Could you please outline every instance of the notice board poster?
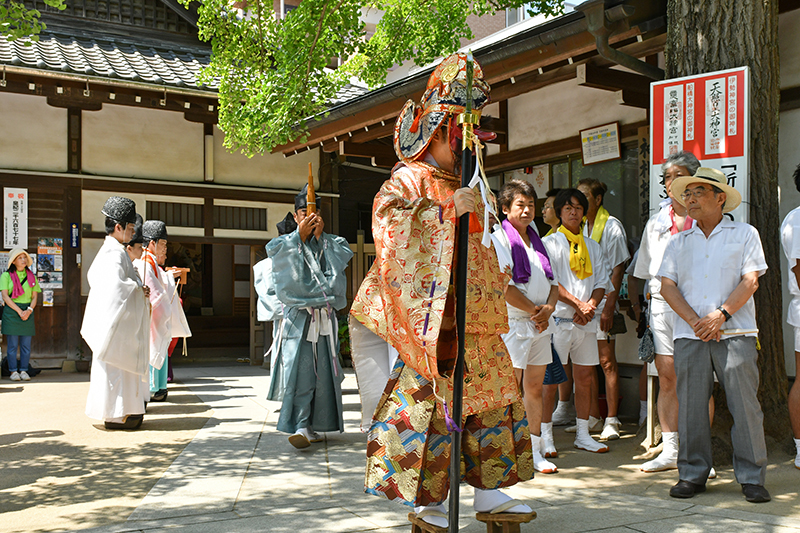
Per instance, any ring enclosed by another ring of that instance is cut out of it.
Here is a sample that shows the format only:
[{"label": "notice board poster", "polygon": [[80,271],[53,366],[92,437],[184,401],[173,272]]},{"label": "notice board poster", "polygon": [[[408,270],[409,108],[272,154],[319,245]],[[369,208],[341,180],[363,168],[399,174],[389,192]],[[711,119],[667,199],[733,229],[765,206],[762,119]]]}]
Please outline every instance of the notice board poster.
[{"label": "notice board poster", "polygon": [[700,160],[702,166],[719,169],[727,175],[729,185],[738,190],[742,196],[742,204],[731,213],[735,221],[748,222],[749,216],[750,72],[749,66],[651,83],[651,149],[650,212],[655,213],[666,194],[662,181],[661,166],[668,156],[683,150],[691,152]]},{"label": "notice board poster", "polygon": [[16,248],[27,248],[28,244],[28,190],[24,188],[3,188],[4,199],[3,206],[3,214],[4,248],[10,250]]},{"label": "notice board poster", "polygon": [[38,278],[41,289],[63,289],[63,240],[60,238],[38,238],[37,253]]},{"label": "notice board poster", "polygon": [[582,154],[582,161],[583,165],[588,165],[621,158],[621,149],[618,122],[608,124],[599,126],[589,129],[580,131]]}]

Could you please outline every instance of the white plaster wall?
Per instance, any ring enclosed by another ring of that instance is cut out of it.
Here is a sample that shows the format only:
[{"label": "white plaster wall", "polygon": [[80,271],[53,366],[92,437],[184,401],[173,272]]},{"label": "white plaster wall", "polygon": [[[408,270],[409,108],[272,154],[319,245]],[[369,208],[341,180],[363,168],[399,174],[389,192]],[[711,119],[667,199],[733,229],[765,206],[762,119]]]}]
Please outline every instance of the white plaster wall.
[{"label": "white plaster wall", "polygon": [[82,224],[91,224],[93,232],[105,232],[105,216],[101,212],[103,206],[108,198],[112,196],[120,196],[129,198],[135,202],[136,206],[136,211],[145,219],[146,196],[141,194],[122,193],[111,191],[82,190],[82,212],[81,216]]},{"label": "white plaster wall", "polygon": [[204,165],[203,125],[185,120],[182,113],[153,109],[143,109],[105,104],[101,111],[83,113],[83,131],[82,166],[84,172],[102,175],[180,181],[202,182]]},{"label": "white plaster wall", "polygon": [[800,35],[800,10],[793,10],[780,15],[779,20],[779,42],[780,64],[780,82],[781,88],[786,88],[800,86],[800,41],[798,41],[798,35]]},{"label": "white plaster wall", "polygon": [[[314,176],[319,177],[319,148],[304,151],[290,157],[284,157],[281,153],[258,155],[249,158],[239,152],[231,152],[223,146],[224,133],[215,126],[214,131],[214,183],[229,185],[253,186],[267,188],[290,189],[301,189],[307,181],[308,171],[308,162],[312,163]],[[314,186],[320,185],[317,178]]]},{"label": "white plaster wall", "polygon": [[20,95],[4,93],[0,95],[0,116],[6,131],[0,150],[0,168],[57,172],[66,172],[68,163],[68,118],[66,109],[51,107],[46,103],[46,99],[39,96]]},{"label": "white plaster wall", "polygon": [[[796,190],[792,175],[800,161],[800,152],[798,142],[800,135],[800,109],[780,113],[778,183],[779,187],[779,214],[782,220],[791,210],[800,205],[800,194]],[[787,315],[788,304],[791,299],[788,290],[787,281],[790,274],[785,256],[781,253],[781,266],[784,331],[784,346],[787,374],[795,377],[797,369],[795,364],[793,328],[784,322]]]},{"label": "white plaster wall", "polygon": [[509,99],[509,151],[579,135],[579,130],[617,121],[622,125],[646,120],[646,110],[617,104],[615,92],[579,86],[577,80],[574,79],[552,85]]}]

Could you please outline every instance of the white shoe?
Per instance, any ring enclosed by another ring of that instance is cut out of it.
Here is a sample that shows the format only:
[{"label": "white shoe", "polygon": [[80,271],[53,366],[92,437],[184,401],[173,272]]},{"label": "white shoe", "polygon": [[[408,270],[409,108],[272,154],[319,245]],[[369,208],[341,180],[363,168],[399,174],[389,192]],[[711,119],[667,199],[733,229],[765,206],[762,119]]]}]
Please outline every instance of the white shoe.
[{"label": "white shoe", "polygon": [[529,506],[506,495],[499,490],[484,490],[475,488],[474,505],[474,510],[479,513],[529,513],[533,511]]},{"label": "white shoe", "polygon": [[21,381],[21,377],[19,373],[20,372],[15,371],[11,373],[10,380],[13,381]]},{"label": "white shoe", "polygon": [[554,458],[558,457],[558,453],[554,444],[552,423],[541,423],[541,435],[543,452],[544,458]]},{"label": "white shoe", "polygon": [[25,371],[21,371],[19,374],[20,379],[23,381],[30,381],[31,379],[27,372]]},{"label": "white shoe", "polygon": [[717,474],[714,468],[712,467],[709,472],[708,479],[716,479],[717,475]]},{"label": "white shoe", "polygon": [[436,527],[444,528],[448,528],[449,524],[447,512],[444,504],[440,504],[438,505],[415,507],[415,511],[417,518]]},{"label": "white shoe", "polygon": [[800,453],[798,453],[795,459],[795,460],[794,464],[796,468],[800,469]]},{"label": "white shoe", "polygon": [[542,445],[543,441],[541,436],[531,435],[533,460],[534,464],[534,469],[538,472],[546,474],[552,474],[557,472],[557,468],[556,465],[546,459],[542,455]]},{"label": "white shoe", "polygon": [[678,443],[678,436],[677,432],[666,432],[662,434],[663,449],[661,453],[655,458],[641,465],[640,468],[643,472],[658,472],[673,469],[677,469]]},{"label": "white shoe", "polygon": [[559,401],[557,406],[552,416],[552,424],[555,426],[562,426],[571,424],[575,418],[569,413],[569,402],[563,402]]},{"label": "white shoe", "polygon": [[[603,428],[603,420],[590,415],[588,421],[588,428],[589,432],[600,432]],[[566,427],[564,431],[568,433],[575,433],[577,429],[577,425]]]},{"label": "white shoe", "polygon": [[575,448],[596,453],[604,453],[609,451],[607,446],[596,441],[589,435],[588,426],[588,420],[577,419],[577,428],[576,437],[574,443]]},{"label": "white shoe", "polygon": [[616,417],[608,417],[605,421],[600,437],[601,440],[615,440],[620,438],[619,429],[620,423]]}]

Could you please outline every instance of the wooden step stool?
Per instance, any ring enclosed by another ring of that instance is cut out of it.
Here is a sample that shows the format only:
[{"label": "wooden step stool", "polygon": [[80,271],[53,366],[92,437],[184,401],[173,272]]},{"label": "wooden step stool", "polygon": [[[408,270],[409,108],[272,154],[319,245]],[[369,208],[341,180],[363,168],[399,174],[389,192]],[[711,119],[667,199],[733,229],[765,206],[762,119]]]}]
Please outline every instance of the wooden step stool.
[{"label": "wooden step stool", "polygon": [[448,528],[441,528],[428,523],[421,519],[418,519],[416,513],[410,512],[408,515],[408,519],[412,524],[412,533],[448,533]]},{"label": "wooden step stool", "polygon": [[536,512],[533,511],[529,513],[498,513],[494,514],[488,513],[476,513],[476,519],[487,524],[487,533],[520,533],[520,524],[527,523],[536,518]]}]

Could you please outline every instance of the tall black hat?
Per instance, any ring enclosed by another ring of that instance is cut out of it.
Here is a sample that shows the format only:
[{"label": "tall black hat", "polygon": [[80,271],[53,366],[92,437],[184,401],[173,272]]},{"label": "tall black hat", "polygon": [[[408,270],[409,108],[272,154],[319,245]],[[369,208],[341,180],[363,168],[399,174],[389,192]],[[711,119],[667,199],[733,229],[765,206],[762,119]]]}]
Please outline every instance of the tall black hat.
[{"label": "tall black hat", "polygon": [[164,222],[157,220],[149,220],[144,223],[142,229],[143,239],[149,241],[165,240],[168,238],[166,226]]},{"label": "tall black hat", "polygon": [[134,231],[133,235],[131,239],[128,244],[132,245],[136,243],[143,243],[143,219],[140,214],[136,214],[136,219]]},{"label": "tall black hat", "polygon": [[[307,208],[308,183],[306,184],[299,194],[295,196],[295,211],[298,211],[300,209]],[[315,194],[315,200],[318,210],[320,205],[320,201],[319,197]]]},{"label": "tall black hat", "polygon": [[101,213],[117,222],[128,224],[136,224],[136,209],[135,202],[128,198],[113,196],[108,198],[103,207]]},{"label": "tall black hat", "polygon": [[293,232],[297,228],[297,224],[292,213],[287,213],[286,217],[280,222],[276,224],[277,229],[279,235],[286,235]]}]

